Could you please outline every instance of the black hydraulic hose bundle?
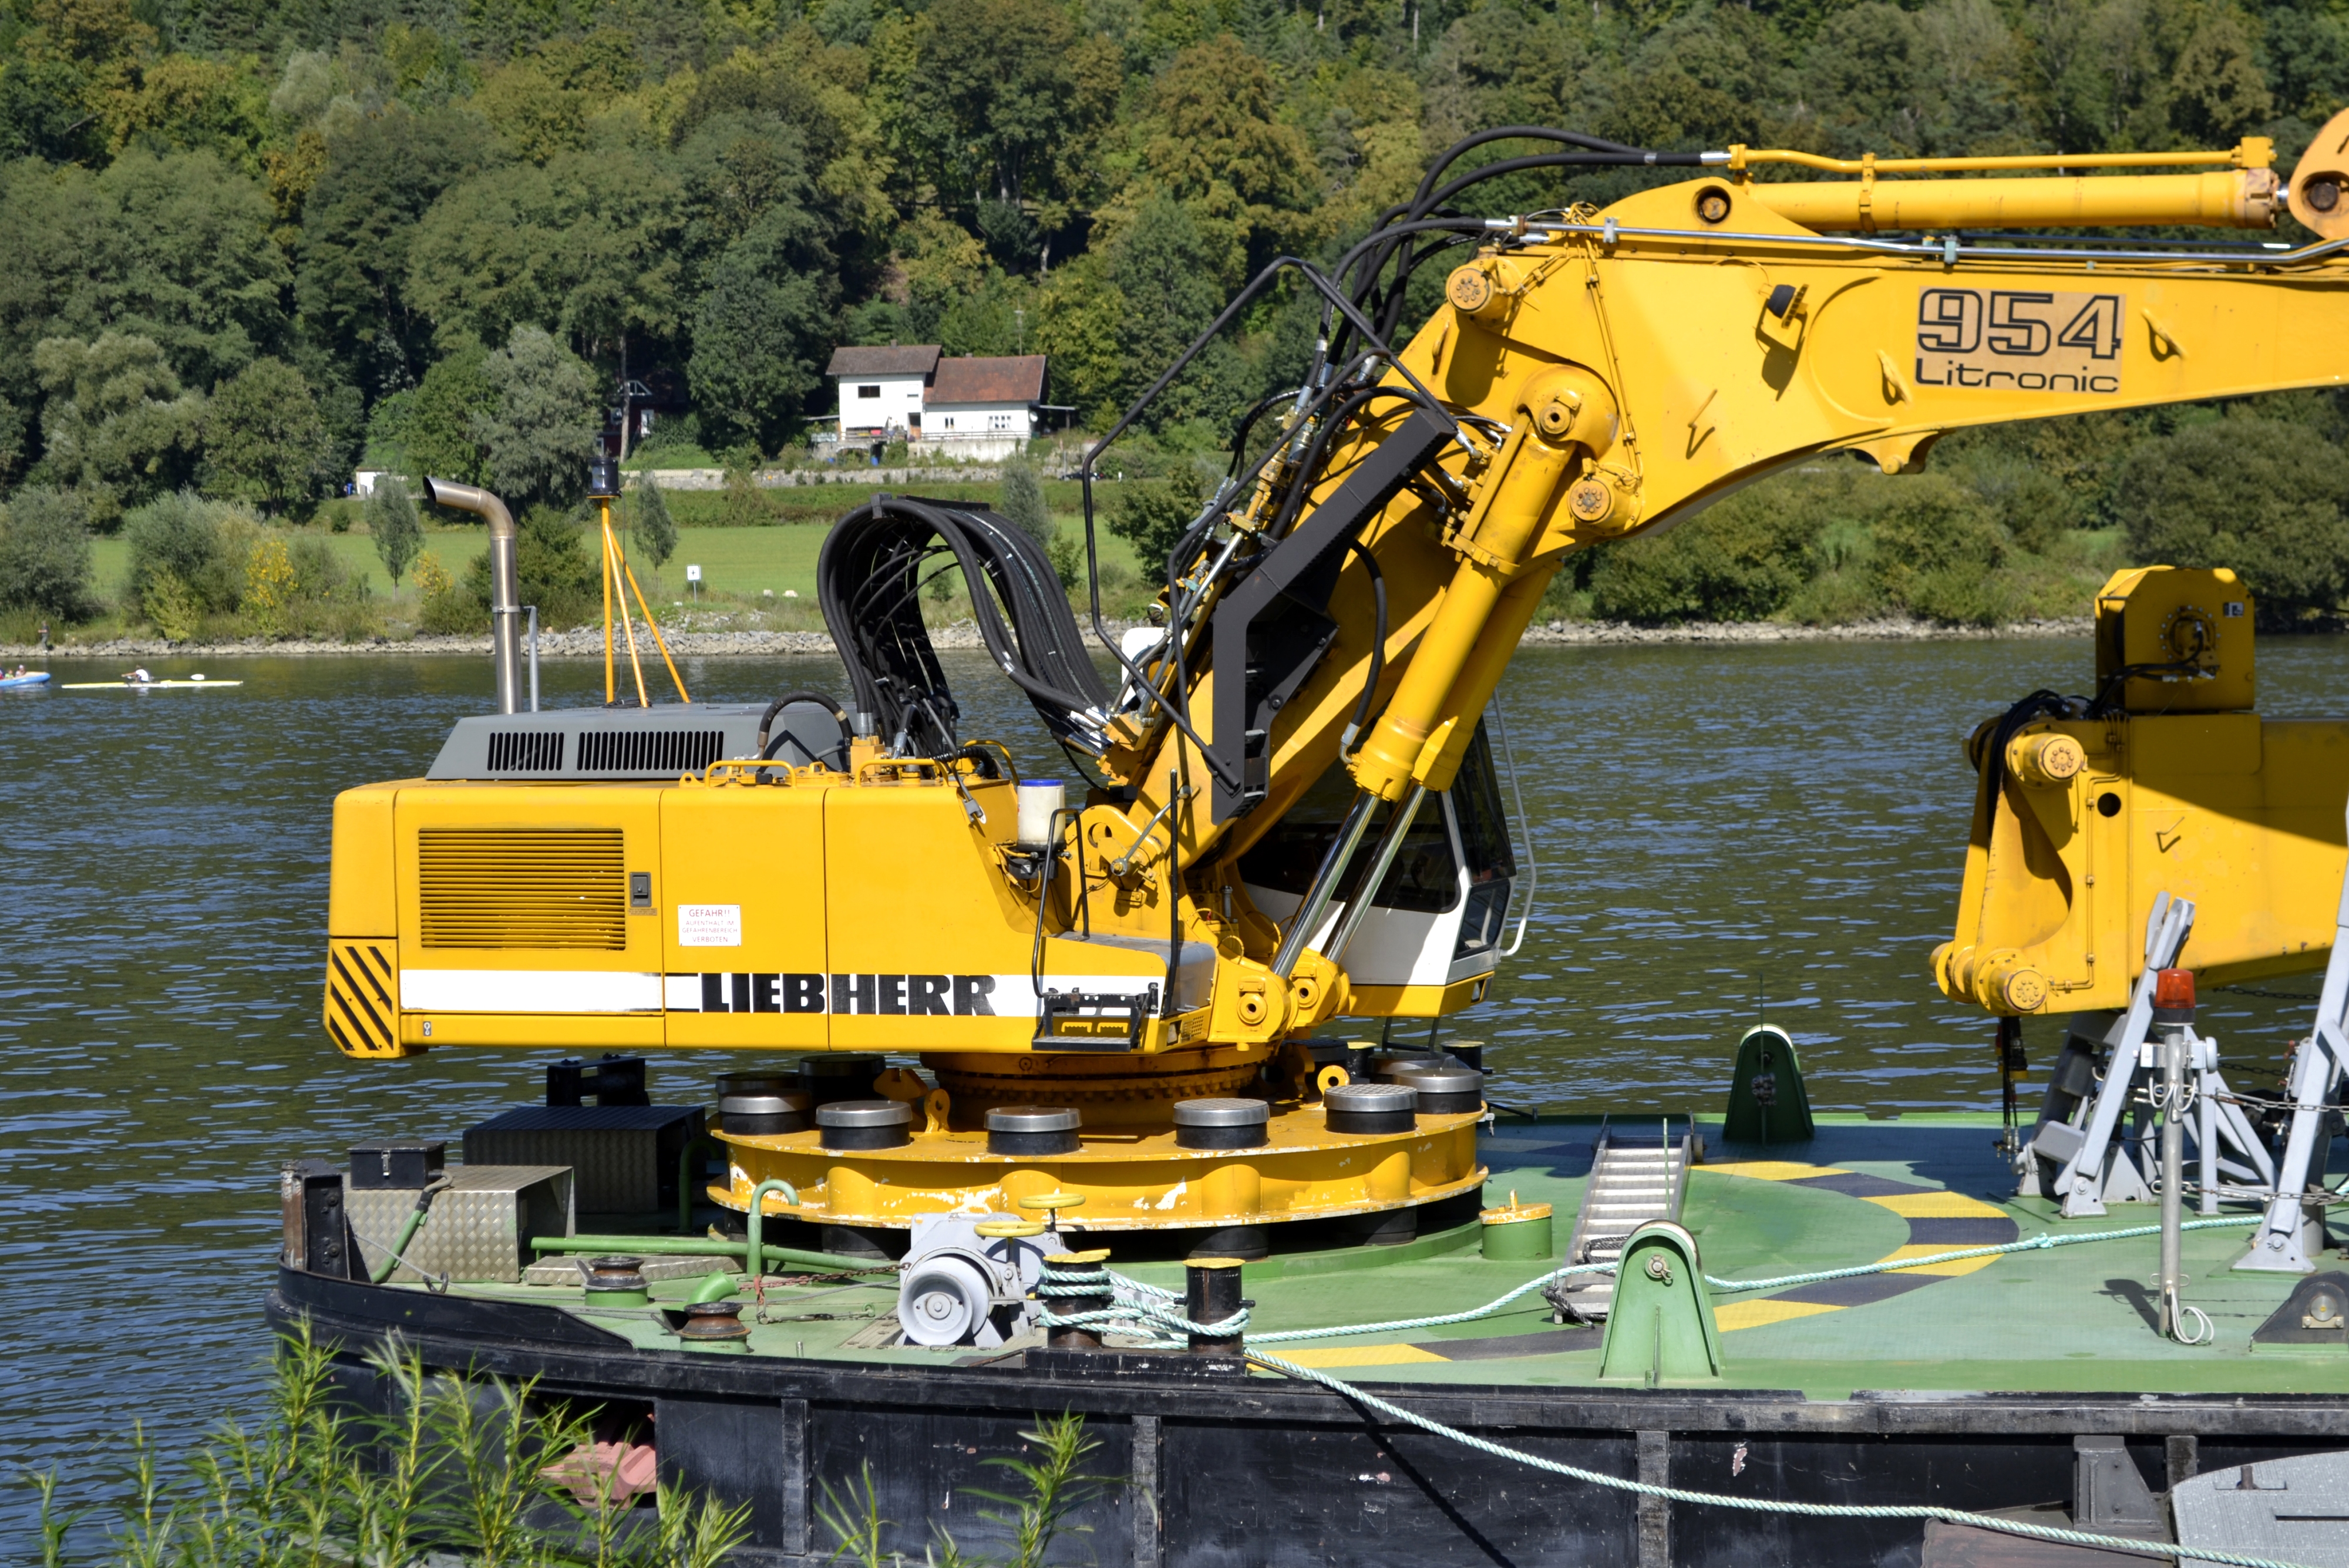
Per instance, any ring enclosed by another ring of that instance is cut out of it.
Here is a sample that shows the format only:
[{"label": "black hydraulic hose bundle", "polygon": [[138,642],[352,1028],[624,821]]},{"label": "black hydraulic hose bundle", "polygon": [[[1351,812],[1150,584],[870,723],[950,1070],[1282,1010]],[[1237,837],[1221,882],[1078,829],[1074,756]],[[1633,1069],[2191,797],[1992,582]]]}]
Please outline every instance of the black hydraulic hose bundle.
[{"label": "black hydraulic hose bundle", "polygon": [[1102,745],[1100,725],[1110,698],[1083,646],[1068,598],[1040,544],[1009,521],[985,508],[923,498],[879,496],[843,517],[827,536],[818,561],[818,597],[849,677],[854,710],[872,716],[878,732],[924,755],[945,759],[963,750],[957,729],[960,715],[921,615],[920,590],[938,574],[958,567],[968,587],[978,631],[994,662],[1026,693],[1057,741],[1097,754]]},{"label": "black hydraulic hose bundle", "polygon": [[[1295,256],[1279,256],[1267,265],[1166,368],[1088,452],[1080,470],[1092,630],[1117,660],[1146,713],[1162,714],[1200,750],[1205,763],[1228,786],[1238,783],[1234,762],[1199,736],[1190,722],[1185,651],[1191,615],[1216,594],[1222,575],[1247,573],[1302,516],[1309,498],[1330,476],[1324,472],[1342,428],[1379,396],[1395,396],[1420,406],[1465,446],[1462,422],[1487,422],[1455,414],[1401,361],[1391,341],[1401,323],[1411,275],[1421,264],[1455,246],[1497,234],[1484,220],[1459,215],[1446,204],[1481,182],[1537,169],[1704,167],[1708,154],[1643,149],[1554,128],[1506,125],[1463,139],[1432,162],[1410,202],[1383,212],[1370,233],[1327,272]],[[1165,579],[1166,638],[1140,663],[1117,646],[1102,619],[1093,486],[1102,457],[1206,348],[1283,275],[1293,272],[1321,299],[1322,332],[1304,383],[1292,391],[1260,400],[1238,419],[1227,478],[1218,494],[1167,556]],[[1216,526],[1249,501],[1299,421],[1314,426],[1281,478],[1269,524],[1256,542],[1224,550],[1213,567],[1185,587],[1196,564],[1212,554]],[[1451,166],[1477,147],[1506,140],[1546,141],[1571,150],[1502,159],[1446,180]],[[1247,438],[1266,414],[1287,402],[1291,413],[1281,432],[1252,462],[1246,454]],[[1354,552],[1375,576],[1367,550]],[[1373,582],[1374,597],[1383,601],[1382,583]]]}]

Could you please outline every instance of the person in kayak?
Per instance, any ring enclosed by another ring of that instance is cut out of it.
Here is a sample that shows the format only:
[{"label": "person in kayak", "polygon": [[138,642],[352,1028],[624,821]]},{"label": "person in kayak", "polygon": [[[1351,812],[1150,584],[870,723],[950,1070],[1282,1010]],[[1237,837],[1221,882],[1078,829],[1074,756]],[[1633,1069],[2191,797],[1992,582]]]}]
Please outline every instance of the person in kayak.
[{"label": "person in kayak", "polygon": [[152,683],[153,678],[142,666],[123,674],[122,679],[126,684],[141,685]]}]

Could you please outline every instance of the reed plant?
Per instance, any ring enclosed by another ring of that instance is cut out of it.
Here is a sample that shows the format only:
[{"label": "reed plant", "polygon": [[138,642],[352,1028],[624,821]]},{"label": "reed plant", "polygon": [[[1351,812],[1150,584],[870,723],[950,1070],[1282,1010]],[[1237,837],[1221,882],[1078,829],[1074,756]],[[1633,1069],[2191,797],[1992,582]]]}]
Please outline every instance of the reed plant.
[{"label": "reed plant", "polygon": [[[926,1568],[1042,1568],[1054,1542],[1065,1533],[1089,1533],[1091,1527],[1071,1519],[1119,1479],[1089,1473],[1082,1467],[1102,1444],[1086,1435],[1084,1417],[1065,1410],[1058,1418],[1038,1418],[1036,1429],[1021,1432],[1023,1455],[990,1457],[981,1463],[1008,1472],[1024,1485],[1018,1493],[966,1488],[968,1494],[998,1506],[979,1511],[979,1517],[1010,1536],[1011,1554],[1000,1558],[977,1555],[962,1549],[948,1532],[936,1522],[923,1555]],[[863,1467],[857,1486],[844,1496],[824,1481],[817,1518],[835,1538],[829,1562],[861,1568],[905,1568],[904,1554],[884,1547],[884,1535],[895,1522],[882,1517],[869,1462]]]},{"label": "reed plant", "polygon": [[427,1560],[477,1568],[715,1568],[745,1539],[748,1511],[662,1484],[647,1509],[616,1479],[617,1468],[577,1461],[593,1451],[596,1413],[538,1398],[533,1384],[429,1374],[413,1353],[379,1352],[372,1366],[390,1396],[384,1414],[357,1410],[336,1395],[330,1352],[301,1330],[282,1340],[272,1363],[267,1418],[256,1427],[227,1422],[184,1458],[169,1463],[136,1422],[103,1547],[78,1552],[78,1527],[92,1510],[60,1511],[56,1469],[26,1477],[39,1494],[42,1568],[412,1568]]}]

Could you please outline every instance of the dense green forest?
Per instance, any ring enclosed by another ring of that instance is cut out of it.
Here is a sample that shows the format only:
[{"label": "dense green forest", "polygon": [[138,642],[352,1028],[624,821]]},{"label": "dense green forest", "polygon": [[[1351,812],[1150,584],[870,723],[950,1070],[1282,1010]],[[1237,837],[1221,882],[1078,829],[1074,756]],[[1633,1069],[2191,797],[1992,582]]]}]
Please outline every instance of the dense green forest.
[{"label": "dense green forest", "polygon": [[[1053,398],[1100,429],[1270,255],[1336,254],[1458,136],[1496,124],[1552,123],[1661,149],[1775,143],[1842,154],[2171,149],[2273,136],[2287,164],[2349,93],[2349,24],[2323,0],[2248,8],[2214,0],[5,0],[0,36],[0,613],[94,616],[88,535],[130,537],[125,623],[274,605],[264,628],[362,627],[367,616],[292,613],[357,591],[300,530],[362,464],[481,479],[542,510],[538,548],[564,572],[585,552],[562,518],[619,378],[667,375],[690,397],[655,443],[738,470],[794,456],[836,344],[935,341],[951,354],[1048,353]],[[1553,591],[1556,615],[1841,620],[1891,610],[1960,621],[2078,611],[2097,574],[2130,554],[2241,566],[2274,614],[2330,610],[2349,595],[2349,483],[2305,453],[2349,433],[2334,399],[2306,393],[2237,407],[2106,417],[1945,440],[1926,475],[1889,481],[1837,462],[1758,486],[1669,536],[1600,552]],[[1268,297],[1164,403],[1137,444],[1117,521],[1138,539],[1183,499],[1240,409],[1299,371],[1312,312],[1294,295]],[[1545,171],[1482,188],[1495,212],[1609,200],[1643,175]],[[414,510],[394,496],[360,523],[398,551]]]}]

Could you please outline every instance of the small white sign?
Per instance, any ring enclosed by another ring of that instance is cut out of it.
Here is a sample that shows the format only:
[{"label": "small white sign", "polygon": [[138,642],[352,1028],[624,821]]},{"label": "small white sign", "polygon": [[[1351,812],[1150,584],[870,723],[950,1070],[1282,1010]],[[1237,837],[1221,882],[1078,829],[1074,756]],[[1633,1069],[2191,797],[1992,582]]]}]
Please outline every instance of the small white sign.
[{"label": "small white sign", "polygon": [[686,568],[686,580],[691,583],[699,583],[702,579],[702,573],[700,566],[697,564],[688,564]]},{"label": "small white sign", "polygon": [[733,948],[741,946],[741,909],[740,905],[680,905],[678,909],[678,944],[683,948]]}]

